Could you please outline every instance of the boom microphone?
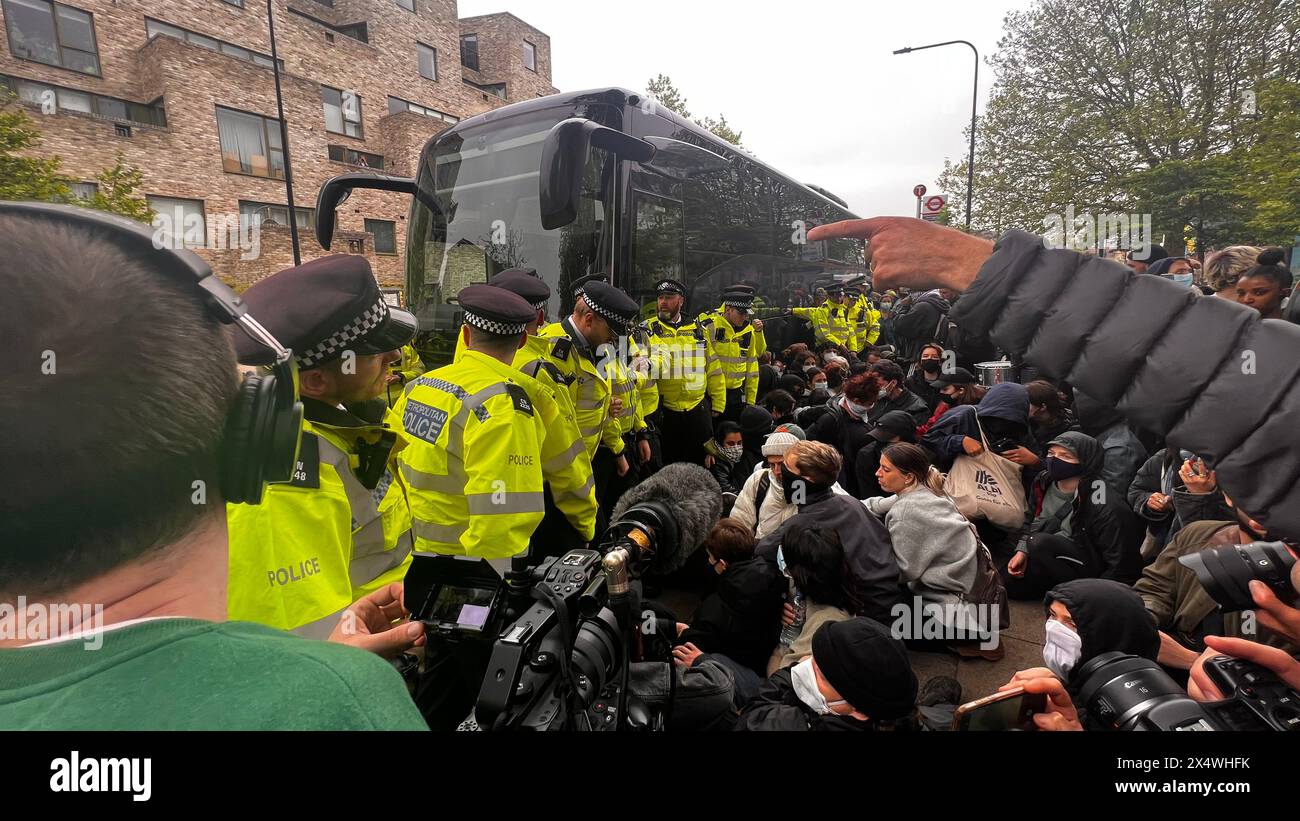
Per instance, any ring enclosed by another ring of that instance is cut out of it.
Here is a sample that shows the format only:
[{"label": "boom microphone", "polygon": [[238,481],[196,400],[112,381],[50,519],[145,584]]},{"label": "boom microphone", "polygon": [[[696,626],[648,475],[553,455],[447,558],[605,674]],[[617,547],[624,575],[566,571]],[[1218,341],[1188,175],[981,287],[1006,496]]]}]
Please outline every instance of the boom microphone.
[{"label": "boom microphone", "polygon": [[722,497],[719,486],[708,470],[697,465],[685,463],[674,463],[665,467],[624,494],[614,508],[611,529],[615,529],[626,519],[638,519],[640,511],[654,507],[668,510],[676,524],[677,533],[676,543],[671,550],[661,550],[655,558],[653,568],[656,573],[668,574],[682,567],[693,552],[699,548],[721,515]]}]

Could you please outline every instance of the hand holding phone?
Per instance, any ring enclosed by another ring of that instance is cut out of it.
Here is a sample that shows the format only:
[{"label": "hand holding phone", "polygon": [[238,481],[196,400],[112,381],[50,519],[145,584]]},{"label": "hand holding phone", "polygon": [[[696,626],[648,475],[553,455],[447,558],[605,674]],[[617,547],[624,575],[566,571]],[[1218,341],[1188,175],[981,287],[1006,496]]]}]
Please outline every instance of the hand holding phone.
[{"label": "hand holding phone", "polygon": [[1037,729],[1032,716],[1046,711],[1047,696],[1042,693],[1030,693],[1021,685],[959,706],[954,716],[952,729],[956,731],[1006,731],[1011,730],[1028,731]]}]

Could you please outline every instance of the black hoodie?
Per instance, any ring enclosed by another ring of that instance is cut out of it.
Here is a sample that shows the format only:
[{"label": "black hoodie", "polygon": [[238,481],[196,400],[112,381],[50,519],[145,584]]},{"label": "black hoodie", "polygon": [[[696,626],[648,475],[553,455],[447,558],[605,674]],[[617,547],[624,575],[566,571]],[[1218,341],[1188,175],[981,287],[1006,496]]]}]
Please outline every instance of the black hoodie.
[{"label": "black hoodie", "polygon": [[[1045,595],[1044,606],[1049,614],[1052,602],[1059,601],[1069,610],[1082,644],[1080,658],[1071,672],[1077,672],[1092,659],[1104,653],[1114,651],[1135,655],[1155,661],[1160,647],[1160,640],[1154,618],[1147,610],[1140,595],[1127,585],[1105,579],[1078,579],[1055,586]],[[1077,687],[1080,683],[1072,678],[1070,684]]]}]

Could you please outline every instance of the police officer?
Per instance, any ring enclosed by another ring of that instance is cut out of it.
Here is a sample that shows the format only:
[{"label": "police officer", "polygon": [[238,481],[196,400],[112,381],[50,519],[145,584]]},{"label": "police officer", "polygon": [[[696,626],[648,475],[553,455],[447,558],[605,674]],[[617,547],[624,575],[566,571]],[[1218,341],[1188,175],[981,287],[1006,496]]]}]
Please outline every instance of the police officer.
[{"label": "police officer", "polygon": [[[281,271],[253,285],[242,295],[245,303],[275,337],[294,350],[304,411],[298,460],[291,483],[268,486],[262,505],[228,505],[230,556],[228,599],[230,619],[252,621],[318,638],[328,637],[341,611],[363,595],[404,577],[412,547],[407,490],[396,469],[395,458],[404,445],[400,424],[382,401],[391,365],[399,359],[398,350],[412,340],[417,324],[412,314],[386,305],[364,256],[332,255]],[[238,334],[234,339],[241,364],[262,364],[267,350]]]},{"label": "police officer", "polygon": [[488,284],[466,286],[456,297],[464,313],[461,333],[466,349],[458,361],[413,380],[395,407],[410,443],[401,456],[401,472],[411,487],[412,528],[417,551],[505,560],[527,550],[531,535],[544,515],[542,451],[547,435],[546,422],[523,383],[527,378],[513,368],[513,358],[526,341],[526,328],[536,315],[531,305],[517,295]]},{"label": "police officer", "polygon": [[864,275],[845,282],[846,303],[848,311],[849,327],[852,337],[849,349],[855,353],[860,353],[868,347],[875,344],[880,332],[879,315],[871,305],[866,295],[870,288]]},{"label": "police officer", "polygon": [[390,373],[386,387],[386,403],[391,407],[403,393],[405,385],[417,378],[428,370],[413,344],[408,343],[400,348],[400,359],[390,366]]},{"label": "police officer", "polygon": [[659,395],[663,463],[689,462],[704,465],[706,453],[703,446],[712,438],[713,418],[721,416],[726,406],[726,385],[720,363],[714,350],[712,337],[700,324],[685,317],[685,286],[676,280],[662,279],[656,285],[658,316],[648,322],[651,359],[654,363]]},{"label": "police officer", "polygon": [[847,346],[851,339],[847,310],[844,304],[844,293],[843,286],[837,283],[831,283],[822,288],[817,289],[818,294],[826,293],[826,302],[811,308],[793,308],[792,313],[811,322],[817,343],[829,342],[834,344]]},{"label": "police officer", "polygon": [[[527,338],[523,347],[516,352],[512,366],[539,382],[538,391],[544,391],[556,407],[555,418],[547,423],[548,435],[542,451],[543,476],[546,482],[545,517],[532,536],[532,556],[561,555],[569,550],[582,547],[594,537],[597,507],[593,474],[577,422],[567,376],[548,360],[551,344],[536,334],[546,318],[546,306],[552,295],[551,288],[530,268],[516,268],[498,273],[488,284],[514,293],[529,303],[535,313],[526,327]],[[534,405],[543,410],[548,404],[538,397]],[[464,341],[458,338],[458,348]]]},{"label": "police officer", "polygon": [[738,285],[728,288],[723,295],[723,305],[719,311],[703,314],[697,320],[711,337],[715,353],[720,363],[726,386],[726,404],[722,419],[737,422],[745,405],[756,402],[758,387],[758,358],[766,348],[762,331],[750,323],[750,316],[754,306],[754,290],[747,286]]}]

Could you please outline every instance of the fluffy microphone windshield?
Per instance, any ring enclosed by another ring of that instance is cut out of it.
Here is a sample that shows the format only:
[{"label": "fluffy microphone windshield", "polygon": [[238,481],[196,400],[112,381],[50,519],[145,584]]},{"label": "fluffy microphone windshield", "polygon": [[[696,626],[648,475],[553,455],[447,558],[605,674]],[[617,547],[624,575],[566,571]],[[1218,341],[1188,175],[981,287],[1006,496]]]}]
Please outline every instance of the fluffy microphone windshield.
[{"label": "fluffy microphone windshield", "polygon": [[686,560],[702,543],[721,515],[722,499],[720,487],[708,470],[697,465],[685,463],[674,463],[665,467],[624,494],[614,508],[611,522],[617,522],[630,507],[646,501],[661,501],[674,511],[680,534],[680,548],[674,557],[665,557],[668,563],[661,572],[670,572],[683,566]]}]

